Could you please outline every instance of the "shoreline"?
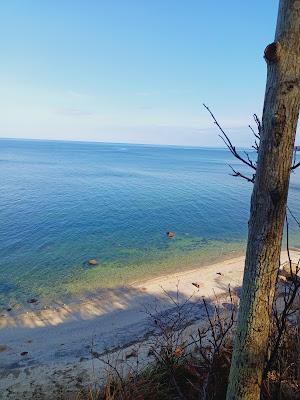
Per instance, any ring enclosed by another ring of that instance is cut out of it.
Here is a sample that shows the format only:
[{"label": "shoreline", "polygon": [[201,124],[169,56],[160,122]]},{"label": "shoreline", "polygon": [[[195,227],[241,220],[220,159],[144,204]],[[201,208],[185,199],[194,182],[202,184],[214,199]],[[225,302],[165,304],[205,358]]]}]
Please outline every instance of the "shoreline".
[{"label": "shoreline", "polygon": [[231,260],[239,258],[243,256],[245,252],[241,250],[232,250],[229,252],[224,254],[218,255],[214,257],[208,261],[206,261],[199,263],[192,263],[187,266],[183,267],[180,264],[174,267],[174,270],[162,274],[156,273],[152,277],[148,277],[143,279],[136,279],[131,281],[126,285],[132,286],[139,285],[158,279],[166,279],[173,275],[180,275],[196,271],[204,267],[207,267],[224,262],[224,261]]},{"label": "shoreline", "polygon": [[[13,309],[10,311],[3,311],[0,316],[0,335],[1,329],[12,326],[28,327],[32,325],[33,328],[32,322],[36,320],[36,326],[43,326],[42,321],[52,315],[57,317],[57,314],[76,313],[81,309],[83,310],[87,307],[97,305],[102,301],[106,302],[125,292],[136,291],[144,291],[145,287],[152,294],[160,295],[162,285],[171,286],[176,280],[194,276],[203,273],[212,268],[219,268],[221,273],[222,267],[228,263],[244,263],[244,256],[239,252],[234,251],[234,258],[232,253],[221,256],[217,256],[211,262],[195,265],[191,265],[185,269],[180,270],[180,266],[171,272],[161,274],[156,274],[152,277],[147,277],[143,279],[135,279],[121,285],[107,288],[100,288],[94,292],[75,296],[68,302],[60,301],[56,301],[48,305],[44,305],[38,301],[36,303],[23,305],[22,308]],[[65,322],[54,317],[52,323],[56,325]],[[179,288],[190,295],[190,290],[187,290],[185,281],[182,287]],[[95,317],[97,315],[92,313],[87,319]],[[32,320],[30,324],[25,323],[28,319]],[[101,311],[98,315],[103,315]],[[110,296],[109,297],[109,293],[114,293]],[[105,309],[104,312],[110,312]],[[194,291],[197,289],[192,287]]]},{"label": "shoreline", "polygon": [[[168,313],[175,309],[172,300],[176,296],[182,303],[188,299],[193,302],[202,301],[203,296],[209,301],[214,301],[216,297],[228,294],[228,284],[233,289],[240,289],[242,282],[244,263],[244,255],[186,271],[177,272],[130,285],[102,291],[91,299],[57,308],[0,318],[0,356],[1,360],[0,377],[0,393],[6,393],[6,399],[13,399],[19,396],[25,399],[33,399],[33,392],[37,387],[51,394],[59,387],[67,387],[71,390],[78,390],[78,377],[86,383],[95,381],[95,367],[97,371],[97,382],[104,373],[104,365],[98,362],[96,366],[91,356],[92,350],[100,354],[119,354],[121,349],[127,349],[134,343],[141,343],[154,334],[153,322],[149,316],[149,309],[153,314]],[[291,251],[292,259],[300,258],[300,251]],[[287,259],[286,252],[282,252],[282,262]],[[193,315],[190,321],[195,321],[198,317]],[[200,287],[195,287],[192,283],[197,283]]]},{"label": "shoreline", "polygon": [[133,278],[125,279],[118,285],[106,286],[95,289],[83,291],[76,294],[68,295],[69,297],[53,299],[49,301],[46,301],[38,296],[28,296],[28,300],[32,298],[36,300],[31,305],[29,301],[21,303],[19,303],[15,306],[14,302],[10,303],[10,302],[0,308],[0,330],[2,324],[1,320],[2,316],[10,321],[10,317],[17,318],[23,315],[27,315],[33,313],[37,313],[39,314],[45,311],[54,311],[60,308],[68,307],[92,301],[95,296],[97,297],[108,292],[124,288],[139,286],[156,279],[160,279],[164,280],[172,275],[189,273],[190,272],[235,258],[241,257],[245,252],[241,250],[232,250],[224,254],[220,254],[210,258],[209,260],[204,259],[200,263],[192,262],[175,264],[162,271],[156,270],[143,278],[141,276]]}]

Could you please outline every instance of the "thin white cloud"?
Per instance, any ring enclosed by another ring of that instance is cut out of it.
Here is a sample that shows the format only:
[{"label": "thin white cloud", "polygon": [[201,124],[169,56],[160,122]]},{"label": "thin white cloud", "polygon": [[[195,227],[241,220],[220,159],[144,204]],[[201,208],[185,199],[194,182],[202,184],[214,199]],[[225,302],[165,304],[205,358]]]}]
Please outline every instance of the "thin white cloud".
[{"label": "thin white cloud", "polygon": [[70,90],[67,92],[68,96],[75,98],[84,98],[89,96],[85,94],[77,91],[75,90]]},{"label": "thin white cloud", "polygon": [[93,114],[95,113],[90,110],[86,110],[78,108],[71,108],[65,107],[61,107],[54,110],[55,115],[56,114],[65,116],[70,117],[77,117],[90,116],[95,115]]},{"label": "thin white cloud", "polygon": [[159,94],[159,92],[157,91],[142,91],[140,92],[136,92],[135,95],[141,97],[149,97],[154,96]]}]

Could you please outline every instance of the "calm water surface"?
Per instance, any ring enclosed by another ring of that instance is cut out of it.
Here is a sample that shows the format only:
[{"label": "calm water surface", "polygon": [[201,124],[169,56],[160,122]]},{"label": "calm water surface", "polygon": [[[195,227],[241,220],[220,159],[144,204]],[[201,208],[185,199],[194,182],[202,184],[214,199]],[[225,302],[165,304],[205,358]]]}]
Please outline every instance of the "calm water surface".
[{"label": "calm water surface", "polygon": [[[26,304],[26,299],[37,296],[43,304],[51,303],[89,294],[100,288],[118,286],[128,282],[199,265],[233,254],[241,254],[245,245],[251,185],[230,175],[228,164],[238,165],[225,149],[213,149],[94,143],[0,140],[0,302],[2,306]],[[300,217],[300,173],[292,174],[289,201],[291,209]],[[294,246],[299,244],[299,233],[295,223],[291,222],[291,241]],[[89,258],[96,258],[99,264],[95,267],[87,267],[85,263]],[[170,230],[177,232],[174,239],[168,240],[165,233]]]}]

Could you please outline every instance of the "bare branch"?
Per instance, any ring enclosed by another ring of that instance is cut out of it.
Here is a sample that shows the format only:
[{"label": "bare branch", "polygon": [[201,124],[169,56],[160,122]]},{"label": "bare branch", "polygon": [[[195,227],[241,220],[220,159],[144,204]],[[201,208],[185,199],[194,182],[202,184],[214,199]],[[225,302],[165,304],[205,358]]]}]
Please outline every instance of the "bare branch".
[{"label": "bare branch", "polygon": [[299,162],[295,164],[291,167],[291,171],[295,170],[296,169],[300,166],[300,162]]},{"label": "bare branch", "polygon": [[254,136],[258,139],[260,139],[259,133],[258,135],[254,130],[251,125],[248,125],[248,126],[252,132]]},{"label": "bare branch", "polygon": [[207,110],[210,114],[214,122],[222,133],[222,135],[219,135],[222,139],[229,150],[233,155],[236,158],[251,168],[255,170],[256,170],[256,167],[250,158],[246,159],[240,155],[237,151],[235,146],[234,146],[230,140],[230,139],[221,126],[218,122],[211,110],[210,111],[209,107],[204,104],[203,105]]},{"label": "bare branch", "polygon": [[228,166],[232,169],[233,173],[231,175],[235,177],[239,177],[244,179],[248,182],[254,183],[255,179],[255,174],[253,174],[252,178],[250,178],[243,174],[238,171],[237,171],[230,165]]},{"label": "bare branch", "polygon": [[254,164],[251,159],[250,158],[249,154],[245,151],[244,152],[244,153],[246,156],[249,162],[249,163],[253,163],[253,165],[255,165],[255,169],[256,167],[256,163]]},{"label": "bare branch", "polygon": [[300,222],[293,213],[287,205],[287,210],[288,210],[291,216],[294,220],[298,226],[299,228],[300,226]]},{"label": "bare branch", "polygon": [[253,116],[256,124],[257,125],[257,129],[259,138],[260,140],[260,137],[262,129],[261,122],[257,115],[258,114],[254,114]]},{"label": "bare branch", "polygon": [[251,146],[258,154],[259,146],[259,145],[255,139],[254,143],[255,144]]},{"label": "bare branch", "polygon": [[300,288],[300,281],[298,276],[299,268],[299,260],[296,266],[296,271],[293,270],[293,264],[290,252],[289,241],[289,225],[287,215],[286,216],[286,250],[287,250],[290,278],[291,283],[287,291],[286,286],[285,288],[283,300],[284,304],[283,310],[279,312],[277,303],[275,298],[273,305],[273,315],[275,322],[277,330],[275,334],[274,342],[271,346],[270,353],[264,372],[264,377],[266,377],[268,372],[272,369],[273,365],[278,354],[285,334],[288,328],[288,318],[296,311],[293,308],[295,301],[297,295]]}]

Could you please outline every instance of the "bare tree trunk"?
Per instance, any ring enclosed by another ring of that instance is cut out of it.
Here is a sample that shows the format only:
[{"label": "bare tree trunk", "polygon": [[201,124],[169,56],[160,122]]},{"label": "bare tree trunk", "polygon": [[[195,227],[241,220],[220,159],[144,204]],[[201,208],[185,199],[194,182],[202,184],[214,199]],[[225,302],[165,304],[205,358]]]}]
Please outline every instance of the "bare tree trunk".
[{"label": "bare tree trunk", "polygon": [[266,360],[266,354],[270,323],[270,319],[279,263],[283,228],[296,129],[298,118],[300,99],[300,0],[280,0],[275,38],[275,42],[265,48],[265,56],[268,66],[268,70],[262,124],[261,138],[256,175],[251,201],[248,239],[242,295],[227,394],[227,400],[256,400],[260,398],[262,375]]}]

